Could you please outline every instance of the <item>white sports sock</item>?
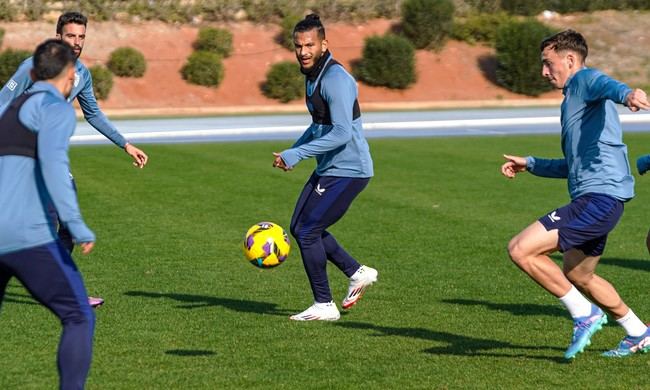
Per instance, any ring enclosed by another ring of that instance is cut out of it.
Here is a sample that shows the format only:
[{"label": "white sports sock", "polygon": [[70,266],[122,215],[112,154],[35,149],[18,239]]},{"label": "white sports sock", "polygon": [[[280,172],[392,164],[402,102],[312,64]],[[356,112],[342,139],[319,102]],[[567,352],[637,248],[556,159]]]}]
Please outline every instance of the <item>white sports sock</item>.
[{"label": "white sports sock", "polygon": [[564,296],[559,298],[574,319],[582,317],[586,317],[590,315],[592,307],[592,303],[588,300],[577,290],[575,286],[572,286],[568,293]]},{"label": "white sports sock", "polygon": [[643,335],[647,330],[647,326],[638,318],[634,312],[630,309],[626,315],[621,318],[616,320],[625,330],[629,336],[633,337],[637,337]]}]

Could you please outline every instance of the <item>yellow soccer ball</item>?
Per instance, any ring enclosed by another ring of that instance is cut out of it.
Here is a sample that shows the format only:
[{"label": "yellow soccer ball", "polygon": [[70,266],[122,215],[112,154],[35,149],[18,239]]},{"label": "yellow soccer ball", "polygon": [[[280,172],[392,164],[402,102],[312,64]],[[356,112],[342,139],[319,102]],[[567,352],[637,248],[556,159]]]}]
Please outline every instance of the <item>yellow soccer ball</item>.
[{"label": "yellow soccer ball", "polygon": [[290,242],[287,234],[282,227],[274,223],[268,222],[260,222],[249,228],[245,236],[243,247],[244,254],[250,263],[259,268],[270,268],[275,267],[283,263],[288,257],[290,250]]}]

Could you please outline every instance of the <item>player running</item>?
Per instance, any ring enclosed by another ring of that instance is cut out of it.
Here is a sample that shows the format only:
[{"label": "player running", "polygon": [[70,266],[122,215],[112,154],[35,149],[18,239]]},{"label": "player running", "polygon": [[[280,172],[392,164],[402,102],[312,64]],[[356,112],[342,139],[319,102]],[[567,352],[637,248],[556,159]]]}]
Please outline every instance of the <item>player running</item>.
[{"label": "player running", "polygon": [[[622,131],[615,103],[624,104],[632,111],[650,108],[645,92],[633,89],[599,71],[585,67],[588,51],[587,44],[582,35],[572,30],[566,30],[544,40],[541,44],[542,74],[553,86],[563,91],[564,99],[561,105],[561,144],[564,157],[559,159],[548,159],[505,155],[506,162],[501,167],[502,174],[513,179],[517,173],[527,171],[538,176],[556,178],[567,178],[571,202],[543,216],[512,239],[507,248],[512,261],[542,287],[560,299],[574,319],[573,338],[563,357],[572,359],[589,345],[591,336],[607,322],[605,311],[611,314],[625,330],[627,334],[617,347],[602,354],[608,357],[621,357],[650,350],[650,330],[624,302],[611,284],[594,272],[604,250],[608,234],[615,226],[623,213],[624,204],[634,197],[634,180],[628,163],[627,148],[622,139]],[[563,269],[559,268],[547,255],[558,250],[563,253]]]}]

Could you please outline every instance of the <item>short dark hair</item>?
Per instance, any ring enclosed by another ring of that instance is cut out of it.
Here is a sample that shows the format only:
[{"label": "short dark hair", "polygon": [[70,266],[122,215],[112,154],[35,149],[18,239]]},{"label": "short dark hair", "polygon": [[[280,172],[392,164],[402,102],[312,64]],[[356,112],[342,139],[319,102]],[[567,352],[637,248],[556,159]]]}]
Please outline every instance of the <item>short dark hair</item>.
[{"label": "short dark hair", "polygon": [[72,48],[69,44],[57,39],[49,39],[39,45],[36,49],[33,56],[33,74],[36,81],[53,79],[60,75],[68,65],[75,63],[76,57]]},{"label": "short dark hair", "polygon": [[558,52],[570,50],[575,52],[580,55],[583,62],[586,60],[588,53],[588,47],[585,38],[579,33],[571,29],[569,29],[553,35],[543,40],[540,46],[540,51],[544,51],[548,46],[557,53]]},{"label": "short dark hair", "polygon": [[65,25],[72,23],[82,25],[85,27],[87,26],[87,18],[82,14],[78,12],[74,11],[70,11],[65,13],[60,16],[57,22],[56,31],[57,34],[62,34],[62,30]]},{"label": "short dark hair", "polygon": [[304,19],[297,23],[293,30],[293,34],[300,32],[304,32],[312,30],[317,29],[319,39],[324,40],[326,36],[324,26],[321,21],[320,18],[317,14],[308,14]]}]

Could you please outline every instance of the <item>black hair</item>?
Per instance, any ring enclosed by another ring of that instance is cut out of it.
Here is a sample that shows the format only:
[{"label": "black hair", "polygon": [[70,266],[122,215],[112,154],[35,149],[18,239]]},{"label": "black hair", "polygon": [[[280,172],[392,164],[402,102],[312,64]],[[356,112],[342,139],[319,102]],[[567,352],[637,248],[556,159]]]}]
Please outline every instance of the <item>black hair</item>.
[{"label": "black hair", "polygon": [[62,30],[64,26],[71,23],[87,26],[87,18],[82,14],[78,12],[74,11],[70,11],[65,13],[60,16],[57,22],[56,31],[57,34],[62,34]]},{"label": "black hair", "polygon": [[558,52],[570,50],[576,52],[581,58],[583,63],[586,59],[588,54],[588,47],[585,38],[579,33],[571,29],[569,29],[553,35],[543,40],[540,46],[540,51],[544,51],[548,46],[557,53]]},{"label": "black hair", "polygon": [[317,14],[308,14],[304,19],[297,23],[293,30],[293,34],[300,32],[304,32],[312,30],[317,29],[319,39],[324,40],[326,36],[325,32],[325,28]]},{"label": "black hair", "polygon": [[33,56],[33,74],[36,81],[53,79],[60,75],[68,65],[75,63],[76,57],[72,48],[69,44],[57,39],[49,39],[39,45],[36,49]]}]

